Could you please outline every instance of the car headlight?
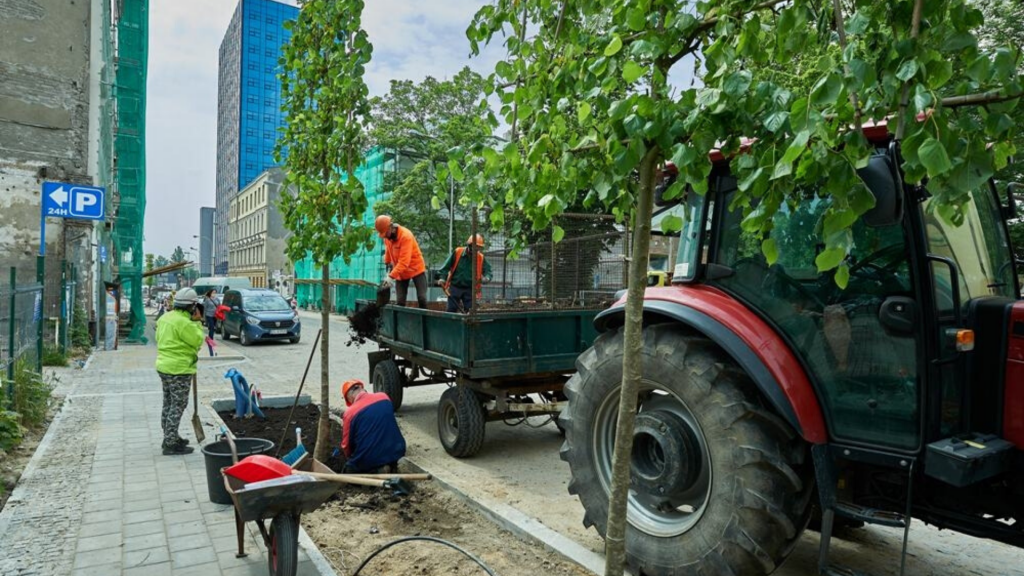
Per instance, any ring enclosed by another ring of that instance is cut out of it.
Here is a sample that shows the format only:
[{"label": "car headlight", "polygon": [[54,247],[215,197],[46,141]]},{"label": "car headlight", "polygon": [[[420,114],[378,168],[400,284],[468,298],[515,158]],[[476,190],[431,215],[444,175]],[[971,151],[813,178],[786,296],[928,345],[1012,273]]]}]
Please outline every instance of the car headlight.
[{"label": "car headlight", "polygon": [[246,316],[246,321],[251,325],[257,325],[261,322],[260,321],[259,319],[254,317],[248,316],[247,318]]}]

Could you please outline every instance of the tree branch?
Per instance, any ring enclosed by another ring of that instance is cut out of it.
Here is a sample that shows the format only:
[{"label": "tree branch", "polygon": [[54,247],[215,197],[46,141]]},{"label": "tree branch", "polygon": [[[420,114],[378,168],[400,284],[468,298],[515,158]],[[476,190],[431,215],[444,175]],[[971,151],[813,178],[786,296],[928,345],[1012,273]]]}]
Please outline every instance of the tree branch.
[{"label": "tree branch", "polygon": [[[904,83],[899,109],[899,114],[898,125],[896,135],[896,140],[902,140],[906,129],[906,113],[909,101],[909,89],[910,85],[909,80]],[[915,0],[914,8],[912,17],[911,40],[917,39],[919,32],[923,6],[923,0]]]},{"label": "tree branch", "polygon": [[[525,35],[527,16],[527,11],[528,3],[524,1],[519,42],[519,49],[521,54],[522,43],[525,41]],[[518,108],[518,102],[513,102],[513,118],[511,124],[511,139],[515,141],[517,134]],[[517,78],[515,83],[517,90],[521,80]]]},{"label": "tree branch", "polygon": [[1024,92],[1009,94],[1004,94],[998,91],[989,92],[943,98],[940,102],[942,107],[947,108],[954,108],[999,103],[1021,98],[1024,98]]},{"label": "tree branch", "polygon": [[[838,34],[841,48],[845,54],[847,46],[847,40],[844,19],[842,11],[841,0],[833,0],[834,19]],[[854,118],[855,126],[858,132],[862,132],[862,114],[857,93],[851,90],[849,97],[854,110]],[[848,75],[850,71],[848,63],[844,63],[844,70]]]}]

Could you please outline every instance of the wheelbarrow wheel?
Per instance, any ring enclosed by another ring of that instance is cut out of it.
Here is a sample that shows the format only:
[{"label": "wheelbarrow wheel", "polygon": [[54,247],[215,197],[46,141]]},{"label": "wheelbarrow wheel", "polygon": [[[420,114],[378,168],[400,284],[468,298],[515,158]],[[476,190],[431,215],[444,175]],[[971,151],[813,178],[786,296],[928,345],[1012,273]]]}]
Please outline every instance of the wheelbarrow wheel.
[{"label": "wheelbarrow wheel", "polygon": [[298,518],[290,514],[286,513],[274,517],[269,532],[268,559],[270,576],[295,576],[297,571],[298,553]]},{"label": "wheelbarrow wheel", "polygon": [[452,456],[460,458],[471,457],[479,451],[484,441],[486,420],[484,408],[479,397],[471,390],[463,386],[453,386],[444,391],[438,405],[438,432],[443,448]]},{"label": "wheelbarrow wheel", "polygon": [[392,359],[387,359],[376,364],[373,371],[372,378],[373,390],[378,393],[382,392],[388,395],[391,400],[394,410],[398,411],[402,405],[404,378],[396,362]]}]

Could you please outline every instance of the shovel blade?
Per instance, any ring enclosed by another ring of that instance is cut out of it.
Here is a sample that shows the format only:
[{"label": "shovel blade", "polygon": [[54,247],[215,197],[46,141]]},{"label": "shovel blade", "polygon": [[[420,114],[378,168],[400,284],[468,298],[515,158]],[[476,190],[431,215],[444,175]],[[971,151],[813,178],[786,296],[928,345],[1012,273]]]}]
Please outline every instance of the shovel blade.
[{"label": "shovel blade", "polygon": [[198,443],[202,443],[206,438],[204,430],[198,414],[194,414],[192,418],[192,426]]}]

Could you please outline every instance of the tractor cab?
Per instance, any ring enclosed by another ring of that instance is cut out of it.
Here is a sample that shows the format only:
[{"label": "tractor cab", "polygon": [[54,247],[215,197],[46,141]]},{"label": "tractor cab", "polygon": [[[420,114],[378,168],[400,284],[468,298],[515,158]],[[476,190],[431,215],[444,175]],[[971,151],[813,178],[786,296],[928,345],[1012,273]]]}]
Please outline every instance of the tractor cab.
[{"label": "tractor cab", "polygon": [[[902,527],[907,539],[911,518],[1024,548],[1024,306],[1005,221],[1015,215],[1014,189],[988,180],[972,191],[962,213],[949,213],[934,200],[935,190],[902,182],[898,150],[883,127],[865,135],[878,147],[868,166],[858,172],[875,205],[852,226],[849,252],[839,269],[819,273],[816,261],[825,249],[821,233],[832,199],[813,189],[805,190],[801,201],[783,205],[773,217],[770,235],[779,251],[777,261],[769,266],[758,240],[743,232],[743,212],[733,205],[738,183],[719,154],[705,196],[687,192],[670,209],[684,220],[670,286],[647,288],[644,309],[643,377],[638,398],[628,513],[627,558],[649,576],[688,572],[768,574],[778,566],[812,515],[821,517],[821,573],[830,574],[828,548],[834,522],[873,523]],[[562,455],[573,470],[571,489],[587,508],[587,522],[604,529],[623,348],[624,302],[597,316],[598,340],[577,361],[578,372],[565,386],[569,400],[560,421],[567,431]],[[836,284],[836,273],[848,274],[845,289]]]}]

